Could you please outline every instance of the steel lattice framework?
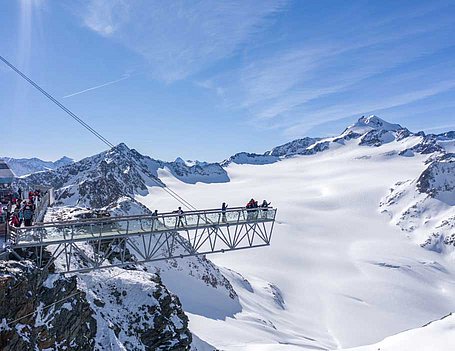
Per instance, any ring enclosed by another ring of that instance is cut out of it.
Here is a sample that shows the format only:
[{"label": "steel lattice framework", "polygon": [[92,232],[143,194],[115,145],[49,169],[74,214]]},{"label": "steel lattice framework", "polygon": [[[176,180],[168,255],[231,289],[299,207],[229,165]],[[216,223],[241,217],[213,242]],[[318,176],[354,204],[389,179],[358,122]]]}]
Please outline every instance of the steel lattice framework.
[{"label": "steel lattice framework", "polygon": [[131,216],[50,223],[24,228],[18,228],[10,232],[9,253],[21,259],[25,249],[33,258],[39,267],[48,268],[57,258],[63,263],[64,273],[80,272],[111,267],[193,256],[266,246],[270,244],[276,213],[274,208],[260,208],[256,209],[235,208],[224,211],[220,210],[208,210],[185,212],[184,214],[170,213],[157,215]]}]

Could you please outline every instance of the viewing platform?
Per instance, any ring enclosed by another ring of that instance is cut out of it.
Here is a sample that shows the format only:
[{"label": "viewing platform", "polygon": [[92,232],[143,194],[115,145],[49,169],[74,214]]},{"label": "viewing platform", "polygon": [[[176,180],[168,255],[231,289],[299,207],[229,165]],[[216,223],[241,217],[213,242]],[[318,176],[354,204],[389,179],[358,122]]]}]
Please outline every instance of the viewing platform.
[{"label": "viewing platform", "polygon": [[[111,217],[44,223],[28,227],[8,228],[7,247],[8,253],[22,260],[24,250],[28,251],[39,266],[45,268],[60,257],[64,257],[65,272],[78,272],[117,266],[125,266],[130,264],[216,253],[265,246],[270,244],[276,213],[276,209],[270,207],[249,209],[238,207],[225,210],[217,209],[190,211],[181,214],[173,212],[150,215]],[[89,248],[82,248],[84,243],[89,244]]]}]

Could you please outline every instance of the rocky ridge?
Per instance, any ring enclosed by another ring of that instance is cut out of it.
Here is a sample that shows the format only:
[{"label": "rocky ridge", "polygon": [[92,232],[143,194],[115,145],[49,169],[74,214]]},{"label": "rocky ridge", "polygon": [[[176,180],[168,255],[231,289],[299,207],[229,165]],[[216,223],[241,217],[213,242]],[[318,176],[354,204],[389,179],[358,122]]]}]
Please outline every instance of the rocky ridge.
[{"label": "rocky ridge", "polygon": [[422,246],[434,251],[451,253],[455,251],[455,153],[446,153],[429,159],[425,169],[417,178],[400,182],[395,185],[387,196],[381,201],[380,206],[383,212],[389,214],[393,222],[416,239]]},{"label": "rocky ridge", "polygon": [[142,155],[134,149],[130,149],[124,144],[119,144],[111,149],[96,155],[56,169],[32,174],[18,179],[18,184],[24,188],[32,187],[36,185],[47,185],[54,188],[57,205],[80,206],[99,208],[107,206],[124,196],[148,195],[148,187],[161,186],[165,188],[165,184],[158,178],[158,170],[167,170],[178,179],[190,183],[199,181],[214,182],[228,181],[227,173],[220,165],[200,162],[189,164],[180,159],[170,163],[157,160]]}]

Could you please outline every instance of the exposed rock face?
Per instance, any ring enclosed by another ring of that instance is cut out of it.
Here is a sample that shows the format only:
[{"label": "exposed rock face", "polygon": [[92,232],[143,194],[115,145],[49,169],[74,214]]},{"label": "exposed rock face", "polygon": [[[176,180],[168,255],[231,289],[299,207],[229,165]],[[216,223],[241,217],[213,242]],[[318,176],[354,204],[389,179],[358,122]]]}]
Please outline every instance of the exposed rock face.
[{"label": "exposed rock face", "polygon": [[337,137],[333,139],[333,142],[338,142],[347,141],[353,139],[357,139],[361,137],[362,135],[362,134],[354,132],[355,131],[349,131],[344,133],[339,137]]},{"label": "exposed rock face", "polygon": [[455,154],[449,153],[442,156],[429,164],[429,165],[420,176],[417,182],[417,188],[420,192],[429,194],[431,197],[436,198],[451,205],[455,205]]},{"label": "exposed rock face", "polygon": [[[192,339],[188,326],[188,319],[182,309],[179,299],[165,288],[158,276],[144,271],[115,269],[103,274],[96,272],[66,278],[58,274],[49,274],[38,269],[28,261],[0,261],[0,349],[5,351],[66,350],[96,351],[115,350],[189,350]],[[24,318],[16,322],[11,322],[23,316]]]},{"label": "exposed rock face", "polygon": [[189,184],[194,184],[198,182],[217,183],[228,182],[229,178],[225,170],[217,163],[211,163],[196,161],[185,161],[178,157],[174,162],[166,163],[163,165],[168,168],[175,177]]},{"label": "exposed rock face", "polygon": [[381,203],[381,208],[391,216],[393,222],[403,230],[413,234],[419,244],[431,250],[439,252],[453,251],[455,247],[455,154],[449,153],[432,159],[425,170],[415,179],[402,182],[395,185],[391,192]]},{"label": "exposed rock face", "polygon": [[[77,289],[77,281],[75,277],[67,278],[55,275],[51,280],[48,274],[37,269],[34,265],[27,261],[20,262],[12,261],[0,261],[0,314],[1,318],[0,333],[0,349],[5,351],[50,350],[93,350],[95,345],[95,337],[97,330],[96,321],[92,316],[93,312],[85,298],[85,294]],[[23,316],[28,316],[14,323],[10,322]],[[49,308],[43,308],[54,303],[56,304]],[[61,303],[55,303],[65,298]]]},{"label": "exposed rock face", "polygon": [[[177,259],[171,259],[147,263],[135,267],[131,263],[128,267],[129,271],[121,275],[121,279],[113,279],[112,284],[117,285],[117,290],[121,289],[128,290],[134,289],[136,279],[135,276],[142,276],[140,280],[146,282],[139,290],[155,289],[150,279],[154,280],[156,276],[151,273],[156,273],[162,280],[166,287],[178,295],[186,311],[195,312],[209,310],[213,307],[214,312],[213,318],[225,318],[241,311],[239,297],[226,277],[221,273],[220,269],[204,256],[194,256]],[[111,216],[117,216],[151,214],[150,210],[132,198],[123,197],[103,209],[110,212]],[[70,220],[82,214],[94,213],[95,210],[61,207],[63,208],[53,208],[48,214],[48,219],[61,219]],[[85,274],[80,278],[87,282],[87,293],[90,297],[92,292],[106,297],[106,291],[111,290],[111,284],[105,285],[102,280],[98,283],[94,281],[99,275],[91,274]],[[87,257],[93,258],[97,252],[95,247],[88,244],[78,245]],[[172,249],[174,254],[185,254],[184,248],[176,241]],[[122,313],[117,319],[123,319],[123,314],[128,315],[143,307],[136,306],[129,312]],[[167,245],[163,245],[160,249],[163,255],[167,257],[168,251]],[[163,238],[159,236],[154,236],[152,245],[158,244]],[[127,320],[118,328],[123,329],[135,321]],[[122,306],[111,305],[112,310],[126,309],[123,302]],[[141,240],[137,238],[130,238],[136,243],[136,247],[141,248]],[[107,270],[103,273],[104,279],[110,279],[111,271]],[[63,258],[56,261],[56,267],[66,264]],[[135,343],[140,342],[136,334],[128,336],[135,339]],[[129,249],[128,255],[135,256],[137,252]],[[93,301],[101,300],[105,302],[106,298],[94,297]],[[113,264],[117,258],[115,252],[111,257]],[[95,303],[92,307],[96,312],[99,306]],[[106,323],[106,318],[102,317],[101,323]],[[201,299],[200,296],[211,296],[206,299]],[[221,311],[219,301],[223,301]],[[128,305],[135,304],[135,302],[127,302]],[[186,242],[185,238],[181,237],[181,241]]]},{"label": "exposed rock face", "polygon": [[238,153],[221,163],[223,167],[227,166],[232,163],[241,164],[268,164],[276,162],[286,158],[301,155],[311,155],[328,150],[333,147],[338,147],[349,141],[356,143],[361,146],[378,147],[393,142],[397,142],[397,150],[393,152],[402,156],[411,157],[418,153],[422,154],[445,153],[444,143],[450,144],[449,146],[455,148],[455,132],[450,132],[436,135],[432,134],[426,135],[422,132],[414,133],[398,124],[393,124],[385,121],[373,115],[368,117],[362,117],[355,123],[347,128],[339,135],[335,137],[321,138],[307,138],[298,139],[276,147],[262,154],[253,154],[244,152]]},{"label": "exposed rock face", "polygon": [[412,147],[408,149],[404,150],[399,154],[403,155],[409,151],[426,155],[427,154],[438,153],[444,153],[445,149],[438,143],[445,137],[440,137],[436,135],[431,134],[426,136],[423,132],[419,132],[421,133],[415,134],[422,137],[421,141],[416,144]]},{"label": "exposed rock face", "polygon": [[305,155],[312,155],[329,149],[330,143],[331,142],[325,141],[321,141],[314,144],[312,145],[305,150],[302,154]]},{"label": "exposed rock face", "polygon": [[384,144],[392,141],[396,139],[393,133],[389,131],[385,130],[372,130],[368,132],[363,136],[361,138],[359,145],[363,145],[372,146],[378,147]]},{"label": "exposed rock face", "polygon": [[259,154],[242,152],[234,155],[229,158],[221,163],[221,166],[225,167],[232,163],[237,164],[247,164],[260,165],[269,164],[277,162],[280,158],[276,156],[263,154]]},{"label": "exposed rock face", "polygon": [[[106,206],[120,196],[133,196],[137,194],[144,195],[147,191],[147,186],[156,186],[159,169],[166,170],[183,182],[193,184],[198,182],[211,183],[229,182],[229,178],[226,171],[222,168],[232,164],[251,164],[256,165],[271,164],[286,158],[298,155],[310,155],[330,149],[332,145],[337,146],[351,140],[357,140],[359,145],[377,147],[395,141],[404,143],[397,146],[396,153],[402,156],[411,157],[418,153],[423,154],[442,153],[446,152],[446,146],[455,149],[455,131],[438,134],[413,133],[398,124],[392,124],[373,115],[368,117],[361,117],[356,123],[346,128],[339,136],[324,138],[312,138],[308,137],[297,139],[274,148],[262,154],[240,152],[219,163],[211,163],[195,161],[185,161],[179,158],[172,162],[165,162],[141,155],[135,150],[130,150],[125,144],[120,144],[110,150],[75,163],[70,159],[64,158],[49,165],[44,161],[36,159],[26,160],[28,162],[46,163],[47,166],[39,166],[35,171],[59,169],[55,172],[45,172],[23,179],[30,184],[50,184],[60,189],[57,193],[60,204],[69,205],[100,207]],[[87,195],[96,187],[112,191],[113,197],[89,199]],[[90,179],[100,170],[104,177],[109,183],[118,182],[116,186],[109,186],[99,179],[94,178],[91,182],[84,178],[77,178],[73,176],[82,172]],[[121,172],[112,172],[117,165]],[[13,170],[17,160],[11,159],[13,163]],[[126,181],[132,186],[124,186]],[[19,175],[26,173],[20,171]],[[77,202],[78,197],[82,199]]]},{"label": "exposed rock face", "polygon": [[178,297],[172,294],[166,289],[157,275],[140,270],[111,269],[102,274],[95,272],[79,276],[81,288],[86,292],[88,302],[93,309],[98,329],[95,339],[95,350],[99,351],[110,350],[189,350],[192,339],[192,336],[188,328],[188,319],[183,311]]},{"label": "exposed rock face", "polygon": [[314,138],[307,137],[295,140],[290,142],[274,148],[270,151],[266,151],[265,155],[269,155],[278,157],[282,157],[284,156],[288,157],[294,155],[304,154],[306,149],[321,139],[319,138]]}]

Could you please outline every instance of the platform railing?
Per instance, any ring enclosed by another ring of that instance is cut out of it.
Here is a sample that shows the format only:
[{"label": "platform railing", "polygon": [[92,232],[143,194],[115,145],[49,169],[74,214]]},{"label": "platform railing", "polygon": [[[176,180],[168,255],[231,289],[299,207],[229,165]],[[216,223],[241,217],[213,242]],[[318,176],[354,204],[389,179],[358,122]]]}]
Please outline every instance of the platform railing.
[{"label": "platform railing", "polygon": [[70,241],[74,242],[87,241],[91,239],[110,238],[147,233],[159,233],[172,231],[193,230],[210,227],[221,227],[251,223],[274,222],[276,213],[276,209],[270,207],[266,208],[261,207],[253,209],[247,209],[242,206],[225,210],[217,209],[184,212],[183,214],[172,212],[155,215],[144,215],[75,220],[60,222],[50,222],[28,227],[15,228],[10,231],[10,237],[11,245],[17,247],[45,246]]}]

